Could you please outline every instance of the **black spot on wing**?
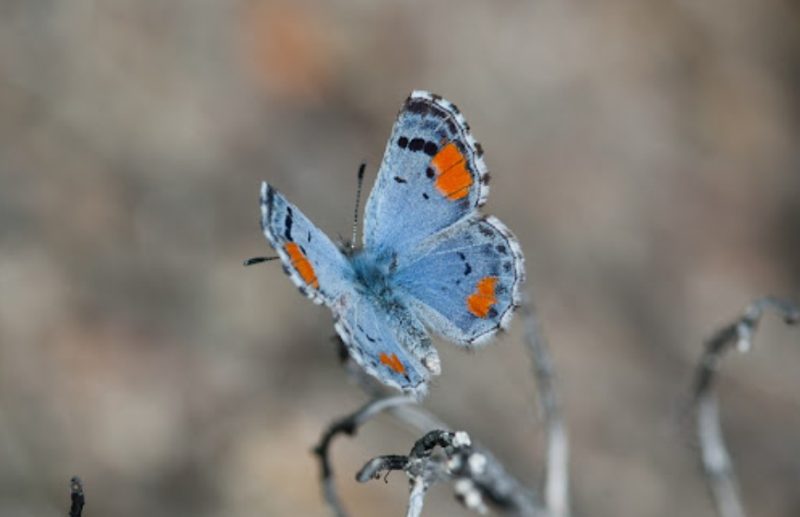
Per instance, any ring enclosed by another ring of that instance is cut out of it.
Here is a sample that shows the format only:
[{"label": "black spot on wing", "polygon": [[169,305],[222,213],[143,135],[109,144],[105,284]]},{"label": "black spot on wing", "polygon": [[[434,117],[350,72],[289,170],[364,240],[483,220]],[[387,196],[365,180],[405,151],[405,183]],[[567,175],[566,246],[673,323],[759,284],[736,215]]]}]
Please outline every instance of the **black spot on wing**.
[{"label": "black spot on wing", "polygon": [[488,316],[493,319],[493,318],[497,317],[498,313],[496,309],[493,306],[488,312]]},{"label": "black spot on wing", "polygon": [[369,335],[364,329],[361,325],[357,325],[358,330],[372,343],[376,343],[378,341],[377,340]]},{"label": "black spot on wing", "polygon": [[312,239],[312,235],[310,231],[307,234],[307,242],[310,243]]},{"label": "black spot on wing", "polygon": [[407,180],[401,177],[397,176],[395,176],[394,179],[397,183],[401,183],[402,184],[407,183]]},{"label": "black spot on wing", "polygon": [[290,206],[286,206],[286,214],[284,224],[285,229],[284,231],[284,235],[287,241],[293,241],[292,237],[291,232],[293,221],[293,212]]},{"label": "black spot on wing", "polygon": [[464,262],[465,269],[463,275],[465,276],[469,275],[472,271],[472,267],[471,266],[467,260],[466,255],[462,252],[457,252],[458,257]]},{"label": "black spot on wing", "polygon": [[507,254],[507,249],[505,245],[504,245],[501,244],[496,246],[496,250],[501,254]]},{"label": "black spot on wing", "polygon": [[423,192],[422,195],[423,198],[427,200],[429,199],[429,195],[427,193]]},{"label": "black spot on wing", "polygon": [[267,196],[265,201],[268,207],[269,213],[271,214],[272,209],[274,202],[274,191],[271,186],[267,185]]},{"label": "black spot on wing", "polygon": [[427,169],[426,167],[426,176],[429,178],[433,178],[435,175],[435,173],[432,168],[428,167]]},{"label": "black spot on wing", "polygon": [[411,151],[415,151],[415,152],[423,149],[425,142],[422,138],[414,138],[409,142],[408,149]]},{"label": "black spot on wing", "polygon": [[433,142],[428,141],[427,143],[426,141],[423,147],[423,150],[426,154],[430,156],[434,156],[438,151],[438,146]]},{"label": "black spot on wing", "polygon": [[404,108],[405,111],[416,114],[421,115],[425,115],[429,113],[431,109],[431,103],[425,99],[413,99],[409,98]]},{"label": "black spot on wing", "polygon": [[504,262],[502,266],[504,271],[507,273],[512,271],[512,263],[510,262]]},{"label": "black spot on wing", "polygon": [[[272,224],[272,220],[274,200],[274,192],[271,186],[267,185],[266,199],[262,198],[261,199],[262,204],[265,204],[267,208],[267,214],[266,219],[262,217],[261,221],[261,225],[262,231],[267,231],[267,226]],[[269,234],[272,234],[271,230]]]},{"label": "black spot on wing", "polygon": [[408,143],[408,138],[404,136],[400,136],[397,142],[398,146],[404,149],[407,147]]},{"label": "black spot on wing", "polygon": [[485,236],[490,237],[494,236],[494,233],[491,227],[482,224],[477,226],[481,234]]}]

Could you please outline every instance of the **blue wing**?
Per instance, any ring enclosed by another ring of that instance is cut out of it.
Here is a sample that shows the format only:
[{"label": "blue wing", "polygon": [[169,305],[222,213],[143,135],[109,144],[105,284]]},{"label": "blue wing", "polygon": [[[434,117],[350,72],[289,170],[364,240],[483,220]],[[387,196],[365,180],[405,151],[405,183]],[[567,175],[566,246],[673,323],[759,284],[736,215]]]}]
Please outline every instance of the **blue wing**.
[{"label": "blue wing", "polygon": [[432,374],[437,375],[440,371],[438,355],[431,345],[430,340],[421,323],[406,309],[396,306],[389,310],[382,307],[372,298],[354,291],[341,297],[334,310],[335,318],[335,328],[347,347],[350,357],[368,373],[388,385],[421,398],[427,392],[427,384]]},{"label": "blue wing", "polygon": [[347,347],[350,355],[361,367],[384,383],[421,397],[425,392],[430,375],[440,373],[439,359],[421,322],[408,310],[396,304],[379,302],[375,297],[360,291],[364,288],[355,282],[352,264],[326,236],[317,228],[293,205],[267,183],[263,183],[261,193],[262,228],[271,246],[278,252],[287,273],[302,292],[317,303],[325,303],[333,312],[336,329]]},{"label": "blue wing", "polygon": [[399,114],[388,142],[380,170],[366,207],[364,228],[365,248],[371,249],[376,255],[400,252],[466,217],[485,202],[488,192],[488,173],[482,158],[482,149],[469,132],[469,126],[454,104],[427,92],[414,91],[406,101]]},{"label": "blue wing", "polygon": [[337,297],[347,290],[348,281],[353,275],[350,263],[341,252],[324,233],[312,224],[298,208],[287,201],[284,196],[264,182],[261,191],[260,201],[262,216],[261,223],[265,236],[282,260],[285,271],[303,294],[309,297],[316,303],[323,303],[332,307]]},{"label": "blue wing", "polygon": [[485,342],[498,330],[507,326],[515,309],[519,303],[519,288],[524,279],[524,259],[518,242],[506,227],[496,218],[490,216],[485,218],[471,217],[420,244],[409,256],[415,257],[412,261],[398,264],[396,286],[408,299],[408,303],[431,329],[459,344],[476,345]]}]

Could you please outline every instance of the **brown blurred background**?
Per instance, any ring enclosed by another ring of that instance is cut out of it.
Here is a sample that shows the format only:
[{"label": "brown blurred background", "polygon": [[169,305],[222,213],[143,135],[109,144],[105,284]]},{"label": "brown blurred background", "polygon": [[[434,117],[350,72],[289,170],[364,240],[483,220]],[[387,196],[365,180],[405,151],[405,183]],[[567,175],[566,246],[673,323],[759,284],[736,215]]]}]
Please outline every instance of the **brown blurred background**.
[{"label": "brown blurred background", "polygon": [[[398,107],[411,89],[430,89],[459,104],[485,149],[494,184],[487,208],[514,229],[525,249],[529,282],[557,361],[571,432],[575,514],[605,516],[714,516],[697,463],[689,426],[679,417],[702,340],[759,294],[800,292],[800,29],[800,5],[776,0],[686,0],[369,2],[205,0],[1,0],[0,22],[0,516],[54,516],[66,513],[68,477],[83,476],[90,516],[325,515],[310,448],[326,423],[365,401],[337,364],[330,313],[301,297],[276,264],[243,269],[241,259],[269,252],[259,228],[257,197],[260,180],[273,182],[330,235],[349,235],[357,165],[366,159],[372,180]],[[800,336],[771,318],[766,321],[752,354],[728,358],[722,375],[723,415],[748,509],[760,517],[800,515]],[[533,485],[543,469],[542,433],[518,322],[498,343],[471,355],[441,343],[444,373],[433,386],[426,405],[491,448],[520,477]],[[407,452],[415,438],[386,418],[334,446],[339,488],[354,515],[403,515],[408,483],[396,472],[387,483],[356,484],[352,475],[373,454]],[[445,486],[430,495],[426,515],[465,515]]]}]

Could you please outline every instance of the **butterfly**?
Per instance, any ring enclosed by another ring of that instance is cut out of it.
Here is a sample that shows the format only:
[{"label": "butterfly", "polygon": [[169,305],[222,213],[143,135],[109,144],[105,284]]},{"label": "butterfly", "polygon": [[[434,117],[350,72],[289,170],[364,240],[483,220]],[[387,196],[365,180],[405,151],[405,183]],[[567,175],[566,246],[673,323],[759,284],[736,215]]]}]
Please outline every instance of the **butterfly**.
[{"label": "butterfly", "polygon": [[425,394],[431,377],[441,373],[441,365],[437,351],[432,344],[429,331],[467,348],[485,343],[499,330],[507,327],[520,300],[520,287],[524,280],[524,258],[518,241],[496,217],[481,214],[478,209],[487,201],[489,175],[483,159],[483,150],[470,133],[471,129],[455,105],[440,96],[423,91],[413,91],[402,106],[389,139],[378,175],[365,209],[362,247],[352,244],[337,246],[286,198],[266,182],[262,184],[260,199],[262,229],[270,245],[276,250],[286,272],[304,295],[332,310],[335,328],[353,361],[384,384],[421,398]]}]

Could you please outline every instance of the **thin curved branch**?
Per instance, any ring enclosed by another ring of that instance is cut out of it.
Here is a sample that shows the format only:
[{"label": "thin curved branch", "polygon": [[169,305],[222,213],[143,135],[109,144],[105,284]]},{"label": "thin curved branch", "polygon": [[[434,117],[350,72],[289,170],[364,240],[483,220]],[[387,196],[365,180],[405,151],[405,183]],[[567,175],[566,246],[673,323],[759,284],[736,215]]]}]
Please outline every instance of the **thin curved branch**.
[{"label": "thin curved branch", "polygon": [[570,517],[569,473],[569,444],[567,430],[562,414],[561,403],[556,384],[556,378],[551,355],[537,318],[534,306],[525,295],[522,306],[525,324],[525,343],[531,358],[537,389],[537,396],[547,433],[547,464],[544,493],[546,506],[550,517]]},{"label": "thin curved branch", "polygon": [[779,314],[787,325],[793,325],[800,322],[800,309],[791,302],[773,297],[763,297],[752,302],[740,317],[717,332],[706,342],[704,352],[698,365],[693,386],[693,399],[696,410],[697,433],[700,444],[701,459],[708,482],[718,513],[721,517],[742,517],[746,515],[739,492],[732,460],[725,442],[720,423],[718,402],[714,386],[716,375],[721,359],[728,350],[735,347],[742,353],[752,349],[754,335],[766,310],[773,310]]},{"label": "thin curved branch", "polygon": [[355,435],[359,428],[377,415],[386,410],[408,404],[414,404],[415,400],[405,396],[394,396],[372,400],[354,412],[331,424],[323,434],[318,445],[312,450],[320,462],[320,477],[323,489],[323,494],[334,515],[338,517],[345,517],[347,514],[335,488],[333,470],[330,463],[329,450],[333,438],[340,434]]}]

